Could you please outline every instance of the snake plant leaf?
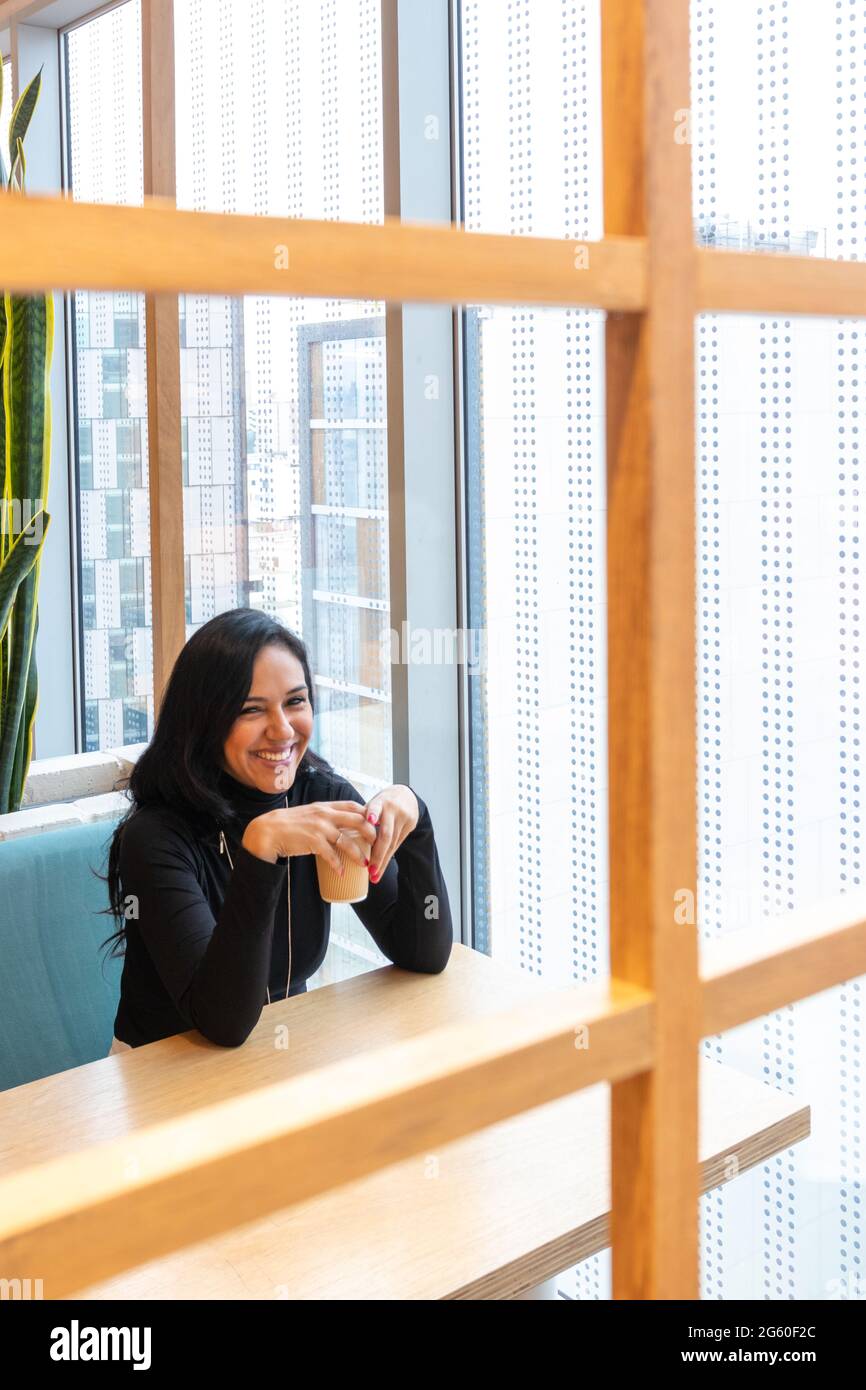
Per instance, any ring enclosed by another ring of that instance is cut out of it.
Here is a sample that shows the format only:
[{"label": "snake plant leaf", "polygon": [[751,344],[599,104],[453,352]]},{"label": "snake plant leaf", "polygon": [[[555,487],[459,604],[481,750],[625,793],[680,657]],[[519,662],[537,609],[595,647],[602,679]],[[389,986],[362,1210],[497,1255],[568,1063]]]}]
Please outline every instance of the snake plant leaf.
[{"label": "snake plant leaf", "polygon": [[34,520],[34,524],[41,517],[42,534],[37,546],[32,544],[27,530],[22,531],[16,538],[8,556],[0,567],[0,642],[5,637],[10,615],[20,585],[30,573],[40,556],[44,543],[50,515],[43,510]]},{"label": "snake plant leaf", "polygon": [[[5,394],[4,384],[6,368],[7,346],[7,335],[6,330],[7,322],[5,297],[0,293],[0,499],[6,496],[7,452]],[[9,548],[4,530],[0,538],[0,560],[6,554]]]},{"label": "snake plant leaf", "polygon": [[3,726],[0,735],[0,815],[20,805],[23,787],[12,781],[18,758],[18,750],[25,711],[29,669],[33,653],[33,646],[36,624],[36,603],[38,568],[37,563],[19,585],[11,622],[11,653],[7,689],[5,693]]},{"label": "snake plant leaf", "polygon": [[12,782],[26,693],[27,674],[35,624],[34,615],[33,568],[19,586],[10,628],[10,651],[7,688],[5,692],[2,729],[0,733],[0,815],[14,809],[15,789]]},{"label": "snake plant leaf", "polygon": [[[44,509],[49,479],[51,422],[48,384],[53,338],[53,299],[51,295],[5,295],[6,330],[3,381],[6,421],[6,498],[36,506],[37,514]],[[6,636],[5,679],[0,730],[0,814],[19,806],[32,745],[32,724],[35,713],[35,672],[31,672],[38,618],[37,606],[40,554],[18,586]]]},{"label": "snake plant leaf", "polygon": [[18,150],[19,142],[24,140],[40,93],[42,67],[26,88],[15,105],[10,122],[9,135],[9,147],[10,159],[15,160],[16,156],[12,153]]},{"label": "snake plant leaf", "polygon": [[[0,292],[0,498],[3,504],[0,519],[0,814],[19,807],[32,753],[38,686],[35,658],[35,641],[39,623],[38,604],[39,575],[48,517],[45,507],[49,483],[51,420],[49,377],[53,344],[53,295],[14,296]],[[15,182],[23,193],[26,169],[24,142],[40,93],[42,68],[15,103],[9,130],[10,171],[0,160],[0,185],[11,188]],[[30,524],[19,530],[24,514],[29,518],[33,510],[42,529],[36,546]]]},{"label": "snake plant leaf", "polygon": [[[20,802],[31,759],[36,712],[38,703],[38,683],[35,652],[39,620],[38,606],[35,606],[33,636],[31,657],[27,669],[27,678],[17,743],[13,760],[11,784],[11,793]],[[38,589],[38,579],[34,585],[34,600]]]},{"label": "snake plant leaf", "polygon": [[53,299],[51,295],[12,295],[6,294],[7,344],[4,384],[6,395],[7,455],[7,497],[30,501],[33,513],[44,507],[48,492],[50,455],[50,417],[49,380],[53,327]]},{"label": "snake plant leaf", "polygon": [[[0,499],[6,500],[7,452],[6,423],[6,362],[7,358],[6,307],[5,296],[0,295]],[[5,634],[0,637],[0,728],[2,728],[5,697],[8,682],[7,673],[10,644],[9,638]],[[11,521],[4,505],[3,511],[0,515],[0,566],[6,558],[13,542],[7,532],[7,525],[11,530]]]},{"label": "snake plant leaf", "polygon": [[10,187],[17,181],[19,190],[23,192],[24,188],[26,171],[26,160],[25,160],[23,143],[19,137],[17,143],[17,147],[14,159],[12,163],[9,177]]}]

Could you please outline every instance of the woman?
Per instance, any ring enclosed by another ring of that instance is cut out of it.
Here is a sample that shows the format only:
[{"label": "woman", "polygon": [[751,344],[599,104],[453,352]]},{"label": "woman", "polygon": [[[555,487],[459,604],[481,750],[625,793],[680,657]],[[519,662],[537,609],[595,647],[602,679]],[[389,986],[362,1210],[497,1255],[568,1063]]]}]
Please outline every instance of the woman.
[{"label": "woman", "polygon": [[340,851],[369,867],[368,897],[352,906],[382,952],[403,969],[435,974],[445,969],[453,943],[450,908],[427,807],[410,787],[396,784],[376,794],[367,805],[355,788],[309,747],[313,732],[314,694],[305,646],[295,634],[257,609],[236,609],[204,623],[182,649],[168,681],[153,738],[134,766],[129,785],[133,806],[117,827],[110,848],[107,880],[112,914],[123,924],[109,940],[125,950],[112,1053],[195,1028],[213,1043],[238,1047],[248,1038],[266,1003],[302,992],[326,956],[331,909],[320,897],[314,854],[341,868]]}]

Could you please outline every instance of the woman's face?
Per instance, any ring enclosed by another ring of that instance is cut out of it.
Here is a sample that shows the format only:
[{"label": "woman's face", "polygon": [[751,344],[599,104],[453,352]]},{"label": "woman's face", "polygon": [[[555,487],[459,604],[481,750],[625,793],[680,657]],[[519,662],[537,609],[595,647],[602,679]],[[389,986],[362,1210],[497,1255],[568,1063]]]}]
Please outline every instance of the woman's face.
[{"label": "woman's face", "polygon": [[312,735],[313,715],[302,665],[290,650],[281,644],[268,644],[261,649],[255,661],[250,691],[224,745],[225,768],[238,781],[264,791],[287,790],[294,782],[296,771]]}]

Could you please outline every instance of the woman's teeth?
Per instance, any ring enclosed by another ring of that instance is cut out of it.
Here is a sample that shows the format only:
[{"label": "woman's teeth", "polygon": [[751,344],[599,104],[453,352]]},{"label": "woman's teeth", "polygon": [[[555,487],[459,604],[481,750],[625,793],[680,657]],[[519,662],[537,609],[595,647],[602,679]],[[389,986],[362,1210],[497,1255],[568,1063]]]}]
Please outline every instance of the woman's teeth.
[{"label": "woman's teeth", "polygon": [[280,763],[290,760],[294,753],[295,749],[294,746],[292,748],[276,754],[272,754],[260,751],[256,752],[254,755],[266,761],[274,763]]}]

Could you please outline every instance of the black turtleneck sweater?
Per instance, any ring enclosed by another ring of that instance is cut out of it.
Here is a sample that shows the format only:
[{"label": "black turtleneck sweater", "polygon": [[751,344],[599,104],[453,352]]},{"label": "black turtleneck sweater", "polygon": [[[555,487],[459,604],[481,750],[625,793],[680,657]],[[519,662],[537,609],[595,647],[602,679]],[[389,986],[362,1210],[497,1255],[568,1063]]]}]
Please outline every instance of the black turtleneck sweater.
[{"label": "black turtleneck sweater", "polygon": [[[241,1046],[257,1023],[270,990],[271,1003],[285,998],[288,957],[286,857],[273,864],[250,853],[240,842],[247,823],[256,816],[283,807],[321,801],[351,800],[366,805],[358,790],[334,771],[301,765],[288,792],[268,793],[246,786],[222,771],[220,787],[238,816],[234,827],[223,827],[234,869],[219,851],[219,835],[203,833],[178,809],[155,804],[135,810],[122,830],[119,865],[122,893],[127,902],[126,947],[114,1033],[119,1040],[134,1047],[195,1028],[212,1042],[225,1046]],[[379,883],[370,883],[365,901],[351,905],[381,951],[396,965],[416,972],[439,973],[449,960],[453,936],[450,906],[427,808],[418,794],[419,822],[397,850]],[[306,991],[306,980],[320,968],[328,947],[331,908],[319,895],[315,857],[291,856],[292,995]]]}]

